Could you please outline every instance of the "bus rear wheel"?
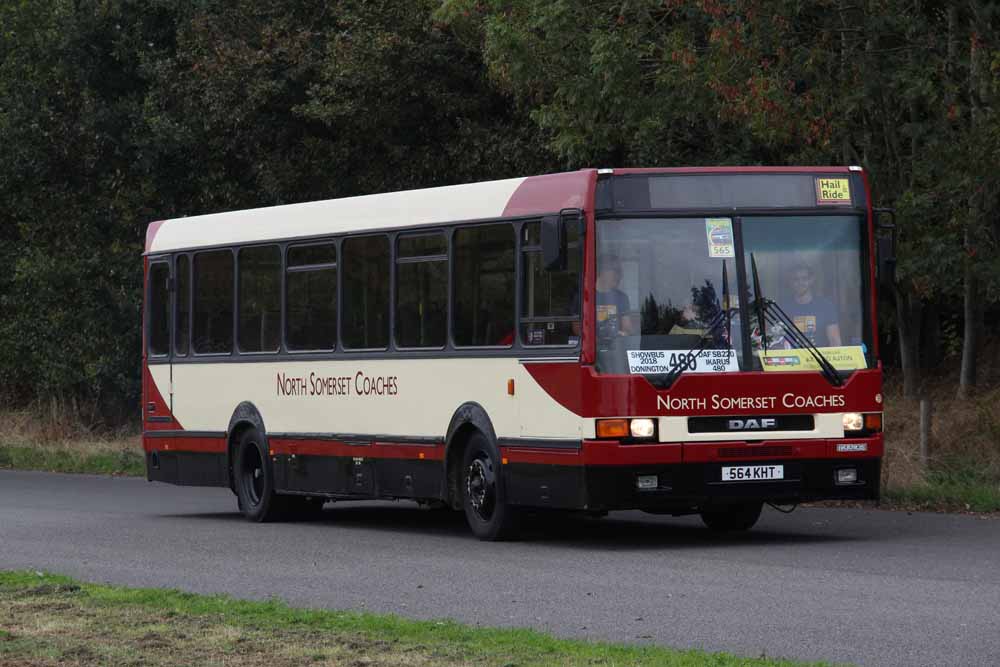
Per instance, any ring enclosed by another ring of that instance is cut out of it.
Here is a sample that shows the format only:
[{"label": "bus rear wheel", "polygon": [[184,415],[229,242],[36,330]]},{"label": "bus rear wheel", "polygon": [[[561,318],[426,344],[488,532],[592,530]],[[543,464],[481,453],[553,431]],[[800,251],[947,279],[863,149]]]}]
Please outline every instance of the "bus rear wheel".
[{"label": "bus rear wheel", "polygon": [[701,512],[702,521],[711,530],[721,532],[736,532],[748,530],[754,526],[759,519],[762,509],[762,503],[756,502],[715,508]]},{"label": "bus rear wheel", "polygon": [[481,540],[494,541],[509,539],[516,535],[518,524],[517,510],[507,504],[501,477],[500,461],[496,449],[483,434],[477,432],[470,439],[464,452],[460,485],[463,507],[467,521],[474,535]]},{"label": "bus rear wheel", "polygon": [[284,499],[275,493],[273,473],[266,446],[260,433],[255,429],[250,429],[243,434],[237,447],[234,468],[238,505],[245,518],[253,522],[267,522],[279,519],[284,509]]}]

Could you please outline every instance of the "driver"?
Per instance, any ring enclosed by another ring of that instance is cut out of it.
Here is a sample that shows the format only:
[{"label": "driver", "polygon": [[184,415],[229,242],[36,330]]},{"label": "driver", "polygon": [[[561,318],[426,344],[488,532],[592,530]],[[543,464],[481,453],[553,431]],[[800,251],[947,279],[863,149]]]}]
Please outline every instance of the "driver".
[{"label": "driver", "polygon": [[838,347],[842,345],[837,309],[831,300],[814,293],[816,277],[813,268],[808,264],[801,262],[794,265],[788,273],[788,283],[792,297],[784,303],[784,310],[795,325],[816,347]]},{"label": "driver", "polygon": [[602,328],[607,327],[615,330],[610,335],[631,335],[634,330],[632,319],[628,314],[630,310],[630,302],[627,294],[619,288],[622,276],[622,267],[619,257],[607,253],[599,258],[599,271],[596,282],[596,301],[598,316],[598,326]]}]

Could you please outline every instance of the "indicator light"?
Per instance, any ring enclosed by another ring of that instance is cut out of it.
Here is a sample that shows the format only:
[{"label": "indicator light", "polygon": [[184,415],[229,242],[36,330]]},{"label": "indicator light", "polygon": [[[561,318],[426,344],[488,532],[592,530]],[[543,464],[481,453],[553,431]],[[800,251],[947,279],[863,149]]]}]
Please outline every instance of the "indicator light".
[{"label": "indicator light", "polygon": [[864,428],[869,431],[873,431],[877,432],[882,430],[882,413],[868,413],[864,415]]},{"label": "indicator light", "polygon": [[603,420],[598,420],[596,424],[596,429],[597,437],[602,438],[623,438],[629,436],[629,429],[627,420],[623,419],[605,419]]}]

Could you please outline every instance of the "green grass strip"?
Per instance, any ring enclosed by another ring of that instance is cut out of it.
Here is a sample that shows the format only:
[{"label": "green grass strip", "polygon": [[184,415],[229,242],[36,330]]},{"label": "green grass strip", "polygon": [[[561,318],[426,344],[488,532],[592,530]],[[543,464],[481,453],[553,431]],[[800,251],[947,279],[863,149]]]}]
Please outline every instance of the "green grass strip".
[{"label": "green grass strip", "polygon": [[416,651],[442,664],[485,664],[502,666],[567,665],[709,667],[786,667],[823,664],[764,658],[747,658],[695,650],[679,650],[649,645],[630,645],[557,638],[529,629],[474,628],[451,621],[414,621],[391,615],[355,612],[293,609],[281,601],[244,601],[221,595],[197,595],[174,590],[140,589],[83,583],[58,575],[19,571],[0,573],[0,592],[27,595],[69,591],[83,607],[122,610],[122,623],[128,623],[129,609],[156,613],[166,619],[210,618],[213,625],[222,624],[253,630],[263,629],[315,637],[363,637],[376,642],[391,642],[394,649]]},{"label": "green grass strip", "polygon": [[126,450],[114,453],[97,453],[75,452],[71,450],[12,445],[0,445],[0,468],[47,471],[51,472],[141,476],[145,476],[145,465],[142,456],[137,452]]}]

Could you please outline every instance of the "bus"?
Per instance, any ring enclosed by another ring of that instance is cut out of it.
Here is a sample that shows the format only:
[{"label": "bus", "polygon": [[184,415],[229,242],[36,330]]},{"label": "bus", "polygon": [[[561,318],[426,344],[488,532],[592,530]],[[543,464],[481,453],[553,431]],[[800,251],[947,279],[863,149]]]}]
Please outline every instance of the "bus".
[{"label": "bus", "polygon": [[882,243],[866,172],[858,167],[721,167],[717,168],[596,169],[170,219],[148,225],[144,255],[143,444],[149,481],[230,488],[244,517],[256,522],[314,514],[328,501],[402,499],[463,511],[473,534],[486,541],[513,537],[524,514],[549,509],[592,513],[634,509],[669,515],[699,514],[710,530],[746,530],[756,524],[764,504],[782,506],[827,499],[878,499],[880,487],[883,397],[876,322],[877,280],[892,269],[891,244]]}]

